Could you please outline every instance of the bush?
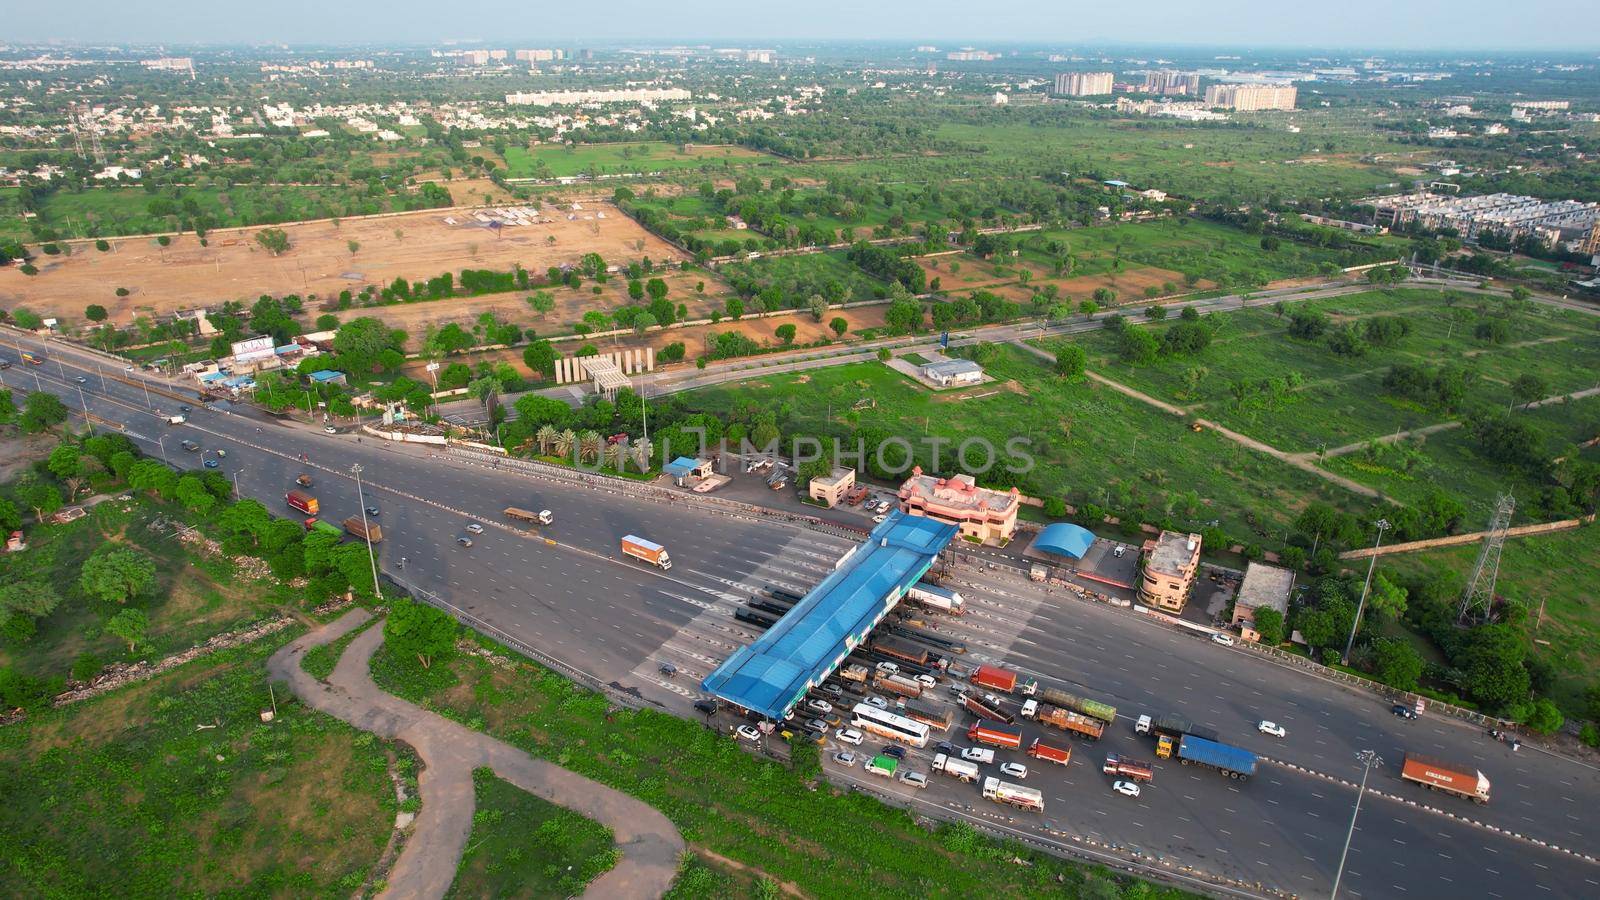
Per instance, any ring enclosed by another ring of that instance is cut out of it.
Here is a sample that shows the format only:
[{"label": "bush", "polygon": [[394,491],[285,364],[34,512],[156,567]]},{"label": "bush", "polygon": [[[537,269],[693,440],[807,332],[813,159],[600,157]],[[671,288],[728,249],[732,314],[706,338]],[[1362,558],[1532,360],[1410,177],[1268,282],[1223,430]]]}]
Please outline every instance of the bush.
[{"label": "bush", "polygon": [[109,242],[103,239],[97,239],[95,242],[96,249],[102,252],[110,251],[110,246]]},{"label": "bush", "polygon": [[1586,745],[1592,748],[1600,748],[1600,729],[1593,723],[1585,723],[1581,729],[1579,735],[1579,739]]}]

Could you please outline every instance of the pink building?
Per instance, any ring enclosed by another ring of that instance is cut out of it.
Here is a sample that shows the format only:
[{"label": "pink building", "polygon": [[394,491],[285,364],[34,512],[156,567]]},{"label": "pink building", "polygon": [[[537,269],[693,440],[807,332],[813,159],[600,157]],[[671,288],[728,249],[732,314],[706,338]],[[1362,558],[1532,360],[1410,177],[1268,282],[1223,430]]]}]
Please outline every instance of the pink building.
[{"label": "pink building", "polygon": [[1015,531],[1021,494],[1015,487],[1008,491],[997,491],[978,487],[972,477],[964,474],[945,479],[924,474],[918,465],[897,492],[901,511],[957,525],[962,536],[985,543],[1002,543],[1010,539]]}]

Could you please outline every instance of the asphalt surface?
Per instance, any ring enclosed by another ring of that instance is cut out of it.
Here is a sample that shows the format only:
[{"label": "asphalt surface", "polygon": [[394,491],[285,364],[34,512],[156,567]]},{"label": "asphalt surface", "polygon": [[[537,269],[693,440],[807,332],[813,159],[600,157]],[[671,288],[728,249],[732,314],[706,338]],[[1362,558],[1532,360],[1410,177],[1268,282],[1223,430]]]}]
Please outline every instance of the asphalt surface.
[{"label": "asphalt surface", "polygon": [[[1105,750],[1154,759],[1150,741],[1133,736],[1130,721],[1140,713],[1180,712],[1252,751],[1345,781],[1360,780],[1355,751],[1374,748],[1383,759],[1369,786],[1450,811],[1460,820],[1368,793],[1342,888],[1356,895],[1593,896],[1600,892],[1600,866],[1469,824],[1475,819],[1583,853],[1600,853],[1600,817],[1582,811],[1600,797],[1600,772],[1526,747],[1517,755],[1471,726],[1427,714],[1418,722],[1396,719],[1373,697],[1151,624],[1134,614],[1043,592],[1037,585],[968,573],[969,616],[944,626],[970,643],[965,662],[998,662],[1113,703],[1122,717],[1099,745],[1075,744],[1074,762],[1064,770],[1029,760],[1029,783],[1047,794],[1046,816],[1017,813],[979,799],[976,789],[939,776],[914,802],[939,805],[952,817],[978,817],[1042,837],[1069,834],[1303,896],[1328,893],[1356,791],[1349,786],[1268,762],[1246,785],[1161,760],[1155,782],[1136,801],[1113,794],[1097,767]],[[686,713],[700,677],[758,632],[732,619],[732,610],[765,584],[804,591],[825,576],[849,542],[781,524],[737,519],[686,503],[663,505],[581,486],[536,480],[353,434],[331,435],[241,409],[230,415],[194,405],[188,425],[166,426],[179,401],[145,393],[136,375],[85,362],[59,344],[31,343],[49,358],[43,366],[12,365],[0,378],[19,393],[39,388],[57,393],[72,408],[118,426],[151,454],[190,469],[225,449],[218,470],[280,515],[294,516],[282,499],[298,473],[310,472],[327,521],[360,514],[350,464],[360,462],[365,503],[378,506],[386,539],[376,548],[383,572],[428,590],[568,665]],[[1400,782],[1396,774],[1407,749],[1475,765],[1494,781],[1494,800],[1486,808]],[[675,563],[668,573],[621,557],[617,543],[630,532],[666,544]],[[510,505],[555,512],[550,528],[508,527],[498,511]],[[1255,723],[1265,717],[1289,729],[1282,741],[1256,734]],[[455,542],[473,518],[487,526],[468,548]],[[17,363],[15,338],[0,336],[0,357]],[[913,794],[857,769],[847,777]],[[655,672],[663,660],[680,668],[673,680]],[[184,437],[203,445],[197,453],[177,449]]]}]

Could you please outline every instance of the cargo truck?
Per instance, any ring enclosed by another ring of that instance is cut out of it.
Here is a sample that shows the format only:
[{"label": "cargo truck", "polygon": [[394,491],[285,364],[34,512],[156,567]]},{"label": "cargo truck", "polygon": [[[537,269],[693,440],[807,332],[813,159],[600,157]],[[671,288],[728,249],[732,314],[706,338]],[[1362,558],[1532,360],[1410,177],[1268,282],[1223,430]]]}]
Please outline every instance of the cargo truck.
[{"label": "cargo truck", "polygon": [[881,775],[892,780],[899,766],[899,759],[886,755],[880,754],[875,756],[864,765],[867,773]]},{"label": "cargo truck", "polygon": [[352,517],[344,520],[342,524],[347,533],[375,544],[381,542],[383,538],[381,526],[373,522],[364,522],[360,517]]},{"label": "cargo truck", "polygon": [[1039,704],[1037,700],[1030,699],[1024,703],[1021,711],[1022,716],[1091,740],[1098,740],[1104,734],[1105,724],[1099,720],[1082,714],[1058,707]]},{"label": "cargo truck", "polygon": [[528,510],[514,507],[508,507],[502,512],[506,517],[515,520],[527,522],[531,524],[549,525],[553,524],[553,513],[549,510],[543,510],[536,513]]},{"label": "cargo truck", "polygon": [[765,629],[776,623],[777,619],[769,615],[744,608],[737,608],[734,615],[737,620]]},{"label": "cargo truck", "polygon": [[997,703],[972,693],[961,694],[960,701],[962,706],[976,715],[981,719],[997,720],[1008,725],[1015,722],[1015,717],[1005,710]]},{"label": "cargo truck", "polygon": [[999,722],[979,720],[967,732],[968,740],[993,746],[1013,750],[1020,749],[1023,735],[1020,731]]},{"label": "cargo truck", "polygon": [[1026,752],[1029,757],[1053,762],[1065,766],[1069,764],[1071,756],[1071,748],[1059,748],[1045,744],[1039,739],[1035,739],[1030,745]]},{"label": "cargo truck", "polygon": [[1149,782],[1153,780],[1154,772],[1152,764],[1113,754],[1107,754],[1102,767],[1102,773],[1137,782]]},{"label": "cargo truck", "polygon": [[317,498],[299,490],[292,490],[286,496],[286,502],[290,507],[313,517],[319,513],[319,504]]},{"label": "cargo truck", "polygon": [[973,783],[977,781],[981,774],[977,765],[942,753],[935,755],[931,769],[936,772],[942,772],[965,783]]},{"label": "cargo truck", "polygon": [[343,533],[341,529],[321,519],[308,519],[309,524],[308,530],[312,530],[330,534],[342,538]]},{"label": "cargo truck", "polygon": [[659,567],[663,570],[668,570],[673,566],[666,550],[662,545],[633,535],[626,535],[621,540],[621,551],[624,555],[638,559]]},{"label": "cargo truck", "polygon": [[844,667],[840,673],[840,677],[847,681],[863,683],[868,679],[870,672],[867,666],[858,664],[851,664]]},{"label": "cargo truck", "polygon": [[1482,804],[1488,804],[1490,793],[1490,781],[1482,772],[1469,767],[1452,764],[1430,757],[1406,753],[1401,775],[1403,779],[1417,783],[1433,790],[1438,790]]},{"label": "cargo truck", "polygon": [[1042,702],[1087,715],[1107,724],[1115,723],[1116,709],[1108,704],[1053,688],[1042,688],[1034,695]]},{"label": "cargo truck", "polygon": [[886,674],[880,671],[874,682],[878,689],[909,698],[916,698],[922,695],[922,685],[913,679],[896,674]]},{"label": "cargo truck", "polygon": [[893,658],[897,660],[905,661],[924,666],[928,665],[929,653],[926,649],[906,640],[885,636],[873,638],[869,643],[869,647],[876,652]]},{"label": "cargo truck", "polygon": [[799,595],[787,590],[774,586],[766,586],[767,593],[776,599],[794,604],[799,602],[803,598]]},{"label": "cargo truck", "polygon": [[984,778],[982,789],[982,797],[1000,803],[1015,806],[1021,809],[1044,812],[1044,798],[1040,791],[1009,783],[993,777]]},{"label": "cargo truck", "polygon": [[969,680],[974,684],[984,687],[1009,693],[1017,693],[1029,697],[1038,689],[1034,680],[1021,678],[1015,672],[995,666],[981,665],[973,673]]},{"label": "cargo truck", "polygon": [[953,712],[949,706],[935,706],[922,702],[910,701],[905,704],[903,714],[910,718],[920,721],[940,731],[948,729],[952,723],[953,717]]},{"label": "cargo truck", "polygon": [[964,600],[960,593],[941,587],[920,582],[911,586],[906,593],[907,597],[926,606],[958,616],[963,614]]},{"label": "cargo truck", "polygon": [[1193,764],[1213,768],[1231,778],[1243,780],[1254,774],[1257,762],[1256,755],[1246,750],[1188,734],[1179,739],[1177,754],[1181,763],[1187,765]]},{"label": "cargo truck", "polygon": [[786,614],[790,609],[780,605],[766,598],[752,598],[746,601],[747,606],[753,609],[776,616],[780,617]]}]

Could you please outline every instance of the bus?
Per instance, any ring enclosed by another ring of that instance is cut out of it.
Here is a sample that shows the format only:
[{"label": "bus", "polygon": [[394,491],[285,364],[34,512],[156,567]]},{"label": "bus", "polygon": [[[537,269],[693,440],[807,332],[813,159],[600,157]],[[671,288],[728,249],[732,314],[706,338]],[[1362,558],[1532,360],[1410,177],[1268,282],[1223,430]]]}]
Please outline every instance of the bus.
[{"label": "bus", "polygon": [[930,731],[928,724],[879,709],[869,704],[861,703],[853,708],[851,726],[918,748],[926,747]]}]

